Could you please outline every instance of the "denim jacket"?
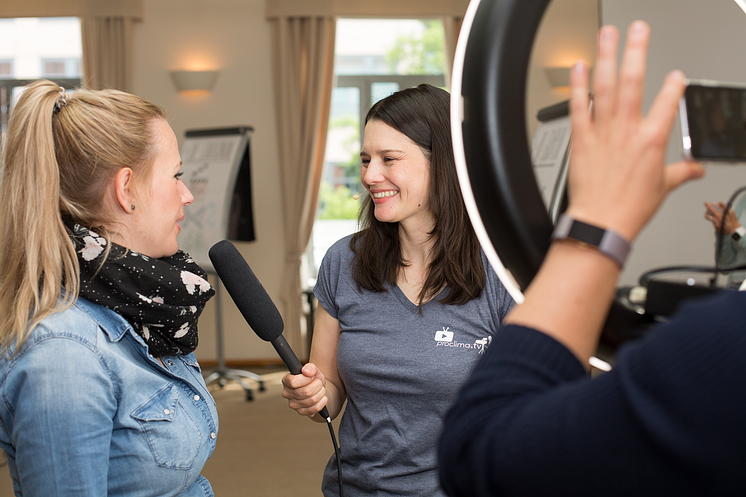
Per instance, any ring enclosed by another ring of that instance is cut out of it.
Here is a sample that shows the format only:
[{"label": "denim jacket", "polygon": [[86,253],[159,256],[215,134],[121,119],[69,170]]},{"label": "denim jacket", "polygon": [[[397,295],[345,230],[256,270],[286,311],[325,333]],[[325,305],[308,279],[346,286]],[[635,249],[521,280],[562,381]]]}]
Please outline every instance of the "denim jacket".
[{"label": "denim jacket", "polygon": [[79,298],[73,307],[46,317],[33,331],[16,354],[14,345],[0,357],[0,447],[6,451],[15,494],[24,497],[46,496],[214,496],[210,483],[199,473],[215,448],[218,425],[215,403],[207,389],[194,355],[162,357],[165,367],[148,354],[145,343],[122,317],[110,310]]}]

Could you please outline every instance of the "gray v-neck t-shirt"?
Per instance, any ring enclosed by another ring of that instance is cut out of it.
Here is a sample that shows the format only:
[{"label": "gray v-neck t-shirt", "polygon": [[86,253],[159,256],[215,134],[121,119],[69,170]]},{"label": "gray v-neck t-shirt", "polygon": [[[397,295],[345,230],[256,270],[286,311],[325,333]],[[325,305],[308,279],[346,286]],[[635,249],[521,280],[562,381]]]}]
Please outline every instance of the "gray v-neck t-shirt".
[{"label": "gray v-neck t-shirt", "polygon": [[[337,353],[338,371],[347,391],[347,403],[339,428],[344,492],[346,497],[361,495],[444,496],[438,482],[437,463],[437,443],[445,414],[456,397],[458,390],[488,346],[514,302],[482,254],[488,281],[481,296],[463,305],[445,305],[439,302],[449,291],[448,286],[435,298],[422,306],[422,314],[397,286],[385,292],[358,291],[351,275],[352,254],[349,236],[334,243],[323,259],[314,293],[322,307],[340,322],[341,331]],[[325,470],[322,487],[325,496],[338,496],[336,458],[332,455]]]}]

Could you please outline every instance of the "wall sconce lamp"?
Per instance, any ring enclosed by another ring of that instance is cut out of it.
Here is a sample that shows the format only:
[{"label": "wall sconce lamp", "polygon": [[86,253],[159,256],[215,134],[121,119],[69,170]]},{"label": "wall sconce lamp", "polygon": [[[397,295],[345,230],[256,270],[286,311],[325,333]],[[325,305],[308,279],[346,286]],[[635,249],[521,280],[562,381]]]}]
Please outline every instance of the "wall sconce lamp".
[{"label": "wall sconce lamp", "polygon": [[[570,74],[572,67],[546,67],[544,70],[552,88],[555,89],[569,88],[570,84]],[[589,78],[592,74],[592,67],[589,70]]]},{"label": "wall sconce lamp", "polygon": [[551,86],[556,89],[556,88],[569,87],[570,85],[570,67],[548,67],[544,69]]},{"label": "wall sconce lamp", "polygon": [[217,79],[219,72],[214,70],[210,71],[197,71],[179,70],[170,72],[173,81],[176,87],[180,91],[210,91],[214,85]]}]

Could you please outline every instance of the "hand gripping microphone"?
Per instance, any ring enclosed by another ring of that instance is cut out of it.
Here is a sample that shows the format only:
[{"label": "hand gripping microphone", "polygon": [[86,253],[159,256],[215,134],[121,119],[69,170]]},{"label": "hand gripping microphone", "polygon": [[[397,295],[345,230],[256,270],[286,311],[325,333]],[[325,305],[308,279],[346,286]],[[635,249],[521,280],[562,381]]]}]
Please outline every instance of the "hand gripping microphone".
[{"label": "hand gripping microphone", "polygon": [[[290,372],[295,375],[301,374],[302,365],[282,334],[284,325],[281,315],[250,267],[232,243],[227,240],[222,240],[211,247],[209,251],[209,257],[219,277],[246,321],[257,335],[263,340],[271,343]],[[318,414],[329,420],[328,411],[325,406]]]}]

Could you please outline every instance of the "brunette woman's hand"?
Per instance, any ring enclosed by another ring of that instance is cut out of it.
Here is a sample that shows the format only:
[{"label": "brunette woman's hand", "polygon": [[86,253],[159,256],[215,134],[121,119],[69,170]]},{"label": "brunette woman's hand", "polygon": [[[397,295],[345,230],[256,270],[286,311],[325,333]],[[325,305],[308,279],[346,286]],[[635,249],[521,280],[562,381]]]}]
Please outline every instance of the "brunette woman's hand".
[{"label": "brunette woman's hand", "polygon": [[327,405],[328,400],[326,396],[326,380],[323,374],[313,363],[308,363],[302,367],[300,375],[294,375],[289,373],[282,378],[283,389],[282,396],[287,399],[289,407],[293,409],[301,415],[312,417]]}]

